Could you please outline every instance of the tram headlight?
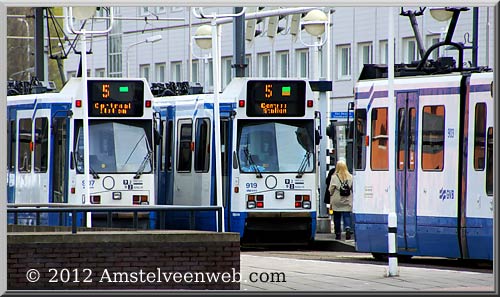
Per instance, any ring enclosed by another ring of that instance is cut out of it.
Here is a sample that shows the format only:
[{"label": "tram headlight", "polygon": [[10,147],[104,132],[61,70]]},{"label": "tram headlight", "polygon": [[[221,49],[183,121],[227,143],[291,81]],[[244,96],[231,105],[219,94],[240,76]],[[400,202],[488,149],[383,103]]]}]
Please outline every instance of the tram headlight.
[{"label": "tram headlight", "polygon": [[122,198],[121,192],[113,192],[112,195],[112,199],[115,200],[121,200]]},{"label": "tram headlight", "polygon": [[284,191],[276,191],[275,194],[275,198],[278,199],[284,199]]},{"label": "tram headlight", "polygon": [[309,201],[303,201],[302,203],[302,207],[306,209],[310,209],[311,207],[311,202]]},{"label": "tram headlight", "polygon": [[247,208],[252,209],[256,207],[255,201],[247,201]]}]

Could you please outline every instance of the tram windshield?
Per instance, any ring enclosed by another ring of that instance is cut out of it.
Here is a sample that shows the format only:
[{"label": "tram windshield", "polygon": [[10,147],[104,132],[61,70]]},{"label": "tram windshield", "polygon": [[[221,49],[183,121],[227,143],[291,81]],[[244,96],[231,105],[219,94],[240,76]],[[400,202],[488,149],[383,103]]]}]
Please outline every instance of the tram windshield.
[{"label": "tram windshield", "polygon": [[302,174],[305,172],[313,172],[314,168],[314,130],[313,121],[302,121],[298,120],[284,121],[248,120],[240,120],[238,123],[237,148],[239,160],[240,168],[242,172],[254,173],[258,175],[263,172],[270,173],[290,173],[292,172]]},{"label": "tram windshield", "polygon": [[[139,175],[143,173],[150,173],[152,169],[150,137],[147,136],[148,127],[146,122],[136,121],[99,121],[89,121],[89,132],[90,136],[89,141],[89,151],[90,173],[96,178],[99,173],[134,173]],[[83,129],[81,124],[77,130],[76,157],[76,165],[78,173],[83,173],[84,163],[84,154],[83,150],[84,146]]]}]

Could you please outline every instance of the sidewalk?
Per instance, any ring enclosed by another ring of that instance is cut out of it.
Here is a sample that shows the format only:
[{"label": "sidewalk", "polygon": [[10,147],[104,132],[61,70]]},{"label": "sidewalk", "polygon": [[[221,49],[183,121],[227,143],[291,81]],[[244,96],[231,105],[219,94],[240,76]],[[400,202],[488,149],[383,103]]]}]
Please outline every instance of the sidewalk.
[{"label": "sidewalk", "polygon": [[463,271],[405,267],[399,267],[399,276],[387,277],[387,265],[350,263],[309,260],[248,255],[241,255],[241,285],[240,290],[247,291],[312,291],[325,292],[350,291],[367,292],[386,291],[401,292],[424,291],[434,291],[442,293],[448,291],[458,292],[463,291],[494,292],[494,274]]}]

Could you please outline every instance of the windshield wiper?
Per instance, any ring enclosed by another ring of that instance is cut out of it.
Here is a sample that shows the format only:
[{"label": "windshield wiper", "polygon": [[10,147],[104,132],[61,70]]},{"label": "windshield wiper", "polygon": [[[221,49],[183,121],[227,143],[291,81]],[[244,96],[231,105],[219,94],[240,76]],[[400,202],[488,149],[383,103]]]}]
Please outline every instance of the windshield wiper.
[{"label": "windshield wiper", "polygon": [[137,179],[143,174],[145,167],[147,163],[151,158],[152,154],[152,151],[148,151],[148,152],[144,158],[141,164],[140,165],[138,170],[133,178],[136,179]]},{"label": "windshield wiper", "polygon": [[311,153],[312,152],[306,151],[306,154],[305,154],[303,159],[298,170],[298,172],[296,178],[301,178],[303,175],[305,171],[305,170],[309,164],[309,161]]},{"label": "windshield wiper", "polygon": [[252,158],[250,153],[249,152],[248,147],[245,147],[244,150],[243,150],[247,159],[250,164],[251,165],[249,166],[254,168],[254,172],[257,174],[257,178],[262,178],[262,175],[260,171],[255,163]]},{"label": "windshield wiper", "polygon": [[90,163],[89,165],[89,170],[92,175],[92,176],[94,179],[98,179],[100,178],[96,171],[90,166]]}]

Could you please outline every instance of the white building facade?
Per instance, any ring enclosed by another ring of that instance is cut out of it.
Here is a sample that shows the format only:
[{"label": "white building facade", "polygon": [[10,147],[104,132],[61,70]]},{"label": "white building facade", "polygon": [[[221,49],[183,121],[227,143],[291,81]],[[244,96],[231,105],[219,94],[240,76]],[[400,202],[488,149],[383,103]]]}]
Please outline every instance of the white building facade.
[{"label": "white building facade", "polygon": [[[353,99],[355,83],[365,63],[384,64],[388,63],[388,7],[319,7],[326,12],[330,12],[331,29],[329,36],[323,36],[328,44],[321,47],[318,61],[311,61],[313,48],[308,46],[315,41],[304,29],[294,36],[290,31],[292,16],[285,17],[278,22],[284,29],[273,37],[268,37],[268,19],[264,19],[255,27],[263,33],[249,41],[245,41],[246,65],[245,75],[261,77],[311,77],[314,62],[319,66],[320,76],[332,80],[334,89],[330,94],[330,111],[347,111],[347,103]],[[189,7],[114,7],[114,15],[120,18],[114,22],[112,31],[107,36],[93,36],[86,47],[93,49],[88,59],[88,76],[144,77],[150,82],[172,82],[188,81],[202,83],[205,92],[213,92],[213,85],[211,51],[201,50],[191,39],[200,24],[210,24],[209,20],[196,19]],[[395,63],[408,63],[420,59],[416,40],[408,17],[400,15],[402,7],[394,7]],[[477,26],[478,38],[477,65],[494,68],[494,7],[479,7]],[[221,80],[223,89],[234,77],[233,58],[233,23],[221,25]],[[425,48],[445,39],[448,22],[438,22],[430,16],[429,9],[425,9],[422,15],[416,17]],[[461,13],[453,38],[453,42],[461,42],[468,46],[473,46],[473,7]],[[72,53],[64,64],[67,77],[76,75],[80,57]],[[447,50],[441,47],[439,53],[434,53],[431,58],[439,56],[453,56],[457,59],[457,50]],[[233,13],[233,8],[211,8],[206,12]],[[472,62],[472,49],[464,51],[464,63]],[[94,28],[106,27],[106,19],[94,20]],[[144,42],[148,38],[161,34],[162,39],[155,42]],[[419,7],[404,7],[404,11],[411,10],[418,11]],[[96,15],[106,15],[105,9],[100,9]],[[266,7],[265,10],[280,9],[276,7]]]}]

